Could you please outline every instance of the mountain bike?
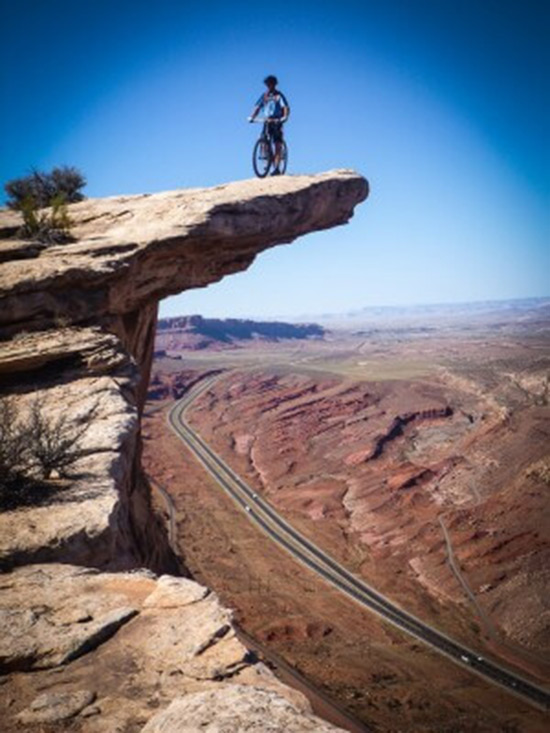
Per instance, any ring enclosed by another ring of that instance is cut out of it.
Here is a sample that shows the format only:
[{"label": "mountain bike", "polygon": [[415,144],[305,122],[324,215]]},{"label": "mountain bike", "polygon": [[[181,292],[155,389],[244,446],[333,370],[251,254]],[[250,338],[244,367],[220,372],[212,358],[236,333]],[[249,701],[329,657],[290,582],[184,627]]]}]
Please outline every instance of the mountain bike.
[{"label": "mountain bike", "polygon": [[[275,154],[275,144],[269,132],[269,121],[264,119],[256,120],[255,118],[254,122],[260,122],[264,124],[259,138],[256,142],[253,151],[253,166],[256,176],[263,178],[269,173],[270,169],[274,162]],[[279,165],[279,170],[283,175],[286,171],[288,158],[288,149],[284,138],[281,142],[281,151]]]}]

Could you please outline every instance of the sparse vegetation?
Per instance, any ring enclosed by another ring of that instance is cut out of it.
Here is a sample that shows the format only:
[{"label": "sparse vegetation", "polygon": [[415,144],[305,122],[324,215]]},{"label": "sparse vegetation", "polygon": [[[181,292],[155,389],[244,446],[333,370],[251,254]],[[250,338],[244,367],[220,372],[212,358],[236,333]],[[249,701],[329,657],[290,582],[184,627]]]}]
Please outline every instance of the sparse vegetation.
[{"label": "sparse vegetation", "polygon": [[[5,190],[8,195],[8,206],[21,212],[23,219],[23,225],[17,236],[51,244],[73,241],[70,231],[72,224],[67,209],[67,204],[81,201],[84,197],[80,189],[86,185],[86,179],[75,167],[66,167],[55,168],[49,173],[34,171],[29,176],[9,181],[5,184]],[[45,211],[41,210],[50,207]]]},{"label": "sparse vegetation", "polygon": [[27,444],[27,428],[17,414],[13,400],[9,398],[0,400],[0,489],[9,488],[16,488],[23,476],[25,465],[25,451]]},{"label": "sparse vegetation", "polygon": [[71,324],[71,320],[69,316],[65,314],[58,314],[54,316],[54,323],[56,329],[61,330],[68,328]]},{"label": "sparse vegetation", "polygon": [[28,490],[29,486],[39,486],[52,479],[54,472],[60,478],[68,476],[70,468],[88,452],[82,446],[82,439],[91,425],[91,419],[97,408],[96,404],[77,422],[63,412],[56,416],[48,415],[48,406],[43,398],[35,398],[23,415],[16,409],[13,397],[0,398],[0,506],[7,507],[17,505],[17,494]]},{"label": "sparse vegetation", "polygon": [[70,231],[72,223],[69,217],[66,204],[60,195],[53,199],[50,211],[40,211],[32,199],[26,199],[21,206],[21,211],[23,218],[23,228],[18,232],[18,236],[50,244],[74,241]]},{"label": "sparse vegetation", "polygon": [[81,447],[81,440],[91,425],[91,418],[96,409],[95,407],[90,410],[83,421],[77,424],[64,413],[54,418],[47,416],[46,403],[38,397],[32,404],[28,420],[27,427],[29,446],[29,467],[32,472],[43,479],[49,479],[55,470],[60,476],[65,476],[69,468],[84,455],[85,451]]}]

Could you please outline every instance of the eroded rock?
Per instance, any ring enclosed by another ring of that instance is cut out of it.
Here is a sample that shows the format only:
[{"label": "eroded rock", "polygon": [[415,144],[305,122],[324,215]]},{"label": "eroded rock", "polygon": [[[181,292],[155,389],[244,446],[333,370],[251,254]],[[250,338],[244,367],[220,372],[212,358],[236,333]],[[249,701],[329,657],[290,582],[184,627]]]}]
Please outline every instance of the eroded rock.
[{"label": "eroded rock", "polygon": [[[262,709],[268,719],[293,723],[287,730],[326,730],[313,727],[310,706],[301,693],[284,687],[263,664],[257,662],[235,635],[230,612],[221,605],[215,594],[194,581],[166,576],[157,578],[148,572],[108,573],[57,564],[22,567],[3,576],[2,603],[4,633],[0,640],[2,672],[32,670],[32,675],[12,674],[0,688],[0,707],[10,711],[5,730],[17,730],[19,725],[52,722],[79,715],[80,730],[92,733],[139,730],[158,708],[167,708],[173,698],[224,689],[219,705],[222,716],[226,716],[231,705],[237,706],[241,690],[253,689],[252,699],[241,707],[243,726],[259,718]],[[231,688],[239,690],[232,697]]]},{"label": "eroded rock", "polygon": [[[354,206],[368,196],[368,186],[364,178],[351,171],[333,171],[313,176],[287,176],[265,181],[253,180],[227,184],[208,189],[192,189],[144,195],[91,199],[68,207],[77,242],[40,249],[31,243],[14,251],[9,240],[0,244],[0,251],[9,249],[0,276],[0,294],[3,304],[0,314],[0,326],[13,331],[42,328],[62,319],[75,323],[92,317],[96,321],[107,315],[137,313],[141,307],[169,295],[213,282],[230,273],[246,269],[259,252],[276,244],[289,242],[304,233],[345,223],[351,217]],[[0,230],[8,230],[14,219],[13,211],[0,214]]]},{"label": "eroded rock", "polygon": [[239,685],[234,685],[193,694],[173,701],[167,709],[155,715],[143,728],[142,733],[217,733],[234,733],[238,731],[245,731],[261,733],[326,733],[341,730],[310,715],[302,713],[290,702],[273,691]]},{"label": "eroded rock", "polygon": [[185,578],[178,578],[166,575],[159,578],[154,591],[144,602],[144,608],[176,608],[203,600],[210,593],[209,589],[195,582]]},{"label": "eroded rock", "polygon": [[[21,671],[51,668],[68,662],[91,651],[107,640],[138,613],[138,609],[128,604],[128,597],[123,593],[98,593],[98,585],[109,581],[109,575],[99,581],[96,572],[70,566],[52,564],[41,566],[28,566],[4,577],[0,599],[0,624],[3,630],[0,640],[0,672]],[[123,586],[128,577],[121,575],[117,581]]]},{"label": "eroded rock", "polygon": [[[47,507],[34,505],[0,517],[0,567],[9,568],[29,562],[62,561],[120,569],[147,566],[158,572],[183,573],[159,522],[152,517],[149,486],[139,466],[139,417],[143,407],[150,374],[159,298],[190,288],[203,286],[248,267],[260,251],[277,244],[290,242],[301,234],[345,223],[352,215],[354,206],[366,197],[369,187],[362,177],[350,171],[335,171],[314,176],[281,177],[267,181],[252,180],[210,188],[91,200],[68,206],[77,242],[46,247],[10,238],[17,231],[18,213],[0,210],[0,394],[16,391],[23,410],[28,395],[47,392],[52,398],[46,409],[66,411],[76,419],[86,398],[101,399],[93,427],[85,437],[90,457],[77,468],[86,478],[71,481],[71,491],[53,495]],[[89,501],[85,511],[81,511],[80,502]]]},{"label": "eroded rock", "polygon": [[71,718],[77,715],[95,700],[95,693],[89,690],[80,690],[73,692],[56,692],[44,693],[38,696],[30,705],[16,717],[22,723],[51,723]]}]

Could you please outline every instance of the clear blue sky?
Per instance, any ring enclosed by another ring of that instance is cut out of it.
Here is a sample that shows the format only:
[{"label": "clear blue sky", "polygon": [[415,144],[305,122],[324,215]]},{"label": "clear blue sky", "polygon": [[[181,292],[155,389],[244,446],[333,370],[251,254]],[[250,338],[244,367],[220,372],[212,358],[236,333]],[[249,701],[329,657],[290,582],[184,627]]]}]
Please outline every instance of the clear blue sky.
[{"label": "clear blue sky", "polygon": [[301,0],[272,2],[100,0],[0,2],[3,32],[0,53],[2,114],[0,120],[0,181],[59,164],[77,165],[88,177],[87,195],[98,196],[210,185],[251,176],[250,153],[258,128],[244,121],[262,90],[261,79],[274,72],[293,107],[287,128],[291,173],[309,173],[337,167],[353,167],[368,177],[373,192],[349,226],[305,237],[300,243],[264,252],[248,272],[164,302],[163,315],[196,312],[207,315],[266,316],[345,311],[368,305],[461,301],[550,294],[550,222],[549,59],[550,2],[533,0]]}]

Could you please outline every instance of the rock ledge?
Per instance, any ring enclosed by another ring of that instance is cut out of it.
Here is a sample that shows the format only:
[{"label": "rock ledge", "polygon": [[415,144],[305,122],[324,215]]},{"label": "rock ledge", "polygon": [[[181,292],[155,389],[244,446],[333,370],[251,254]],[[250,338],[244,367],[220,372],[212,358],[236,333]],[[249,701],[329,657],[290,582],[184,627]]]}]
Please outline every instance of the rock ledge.
[{"label": "rock ledge", "polygon": [[181,576],[186,572],[172,550],[163,523],[152,513],[149,484],[140,467],[140,419],[150,374],[159,298],[206,284],[248,267],[260,251],[310,232],[348,222],[355,206],[368,195],[368,182],[352,171],[335,171],[316,175],[245,181],[211,188],[89,200],[69,207],[77,242],[47,247],[12,238],[20,223],[16,213],[0,210],[0,396],[11,395],[18,409],[25,410],[36,394],[42,397],[49,415],[63,414],[78,422],[94,404],[93,423],[85,436],[86,455],[80,462],[70,483],[55,487],[38,501],[0,513],[0,568],[6,571],[0,585],[0,616],[5,632],[0,642],[0,701],[5,732],[75,720],[78,730],[91,732],[206,730],[336,731],[312,716],[304,696],[278,682],[264,666],[256,662],[236,637],[229,610],[223,608],[213,592]]}]

